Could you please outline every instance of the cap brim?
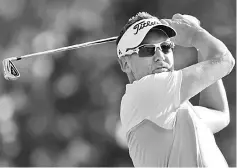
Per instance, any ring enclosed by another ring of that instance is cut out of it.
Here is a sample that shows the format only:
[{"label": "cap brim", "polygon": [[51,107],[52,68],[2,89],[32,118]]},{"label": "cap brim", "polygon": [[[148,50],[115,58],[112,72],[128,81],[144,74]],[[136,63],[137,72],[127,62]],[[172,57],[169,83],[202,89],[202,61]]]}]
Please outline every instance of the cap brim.
[{"label": "cap brim", "polygon": [[156,28],[163,30],[168,36],[168,37],[172,37],[176,36],[176,31],[172,28],[168,26],[164,25],[158,25],[154,27],[151,29]]}]

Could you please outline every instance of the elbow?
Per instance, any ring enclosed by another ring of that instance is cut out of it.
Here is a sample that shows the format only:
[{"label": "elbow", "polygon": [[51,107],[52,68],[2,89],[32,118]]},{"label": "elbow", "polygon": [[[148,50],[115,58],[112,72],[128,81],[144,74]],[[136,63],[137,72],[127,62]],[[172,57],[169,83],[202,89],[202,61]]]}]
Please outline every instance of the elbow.
[{"label": "elbow", "polygon": [[230,121],[229,119],[225,119],[224,121],[223,119],[223,122],[221,130],[225,128],[229,125]]},{"label": "elbow", "polygon": [[224,124],[223,128],[227,127],[229,125],[230,121],[230,117],[229,112],[225,112],[224,114],[225,114],[223,117],[223,126]]},{"label": "elbow", "polygon": [[231,54],[231,57],[229,61],[230,63],[229,62],[231,70],[232,72],[232,70],[235,65],[235,60]]},{"label": "elbow", "polygon": [[235,60],[231,53],[230,52],[229,50],[227,53],[228,60],[227,58],[227,60],[229,69],[229,73],[228,74],[232,71],[235,65]]},{"label": "elbow", "polygon": [[212,130],[212,131],[214,134],[222,130],[228,126],[230,122],[230,117],[226,115],[223,117],[222,116],[221,122],[218,123],[220,124],[215,125],[215,126]]},{"label": "elbow", "polygon": [[227,127],[228,126],[230,122],[230,119],[229,114],[227,118],[226,116],[225,127]]}]

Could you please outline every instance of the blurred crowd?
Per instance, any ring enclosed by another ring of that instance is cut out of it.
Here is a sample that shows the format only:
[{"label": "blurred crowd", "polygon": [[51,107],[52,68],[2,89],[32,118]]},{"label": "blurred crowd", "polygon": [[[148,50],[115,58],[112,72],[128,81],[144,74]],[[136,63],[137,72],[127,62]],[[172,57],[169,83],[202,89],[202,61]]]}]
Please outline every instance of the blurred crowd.
[{"label": "blurred crowd", "polygon": [[[17,81],[6,81],[3,76],[3,71],[0,72],[0,166],[6,167],[11,166],[62,166],[69,167],[73,166],[106,167],[116,167],[133,166],[129,156],[124,132],[119,119],[120,101],[128,81],[126,75],[121,72],[117,60],[115,43],[110,43],[38,57],[16,62],[16,66],[22,75]],[[6,58],[67,46],[118,35],[121,29],[130,17],[141,11],[145,11],[160,18],[171,18],[173,14],[177,13],[193,15],[201,21],[203,27],[216,37],[224,42],[235,58],[236,52],[236,0],[178,0],[174,1],[154,0],[29,0],[0,0],[0,54],[1,61]],[[224,130],[215,135],[216,141],[230,166],[236,167],[236,78],[234,69],[229,75],[223,79],[229,102],[231,122]],[[176,69],[182,68],[183,64],[179,57],[187,58],[188,64],[193,64],[196,60],[189,55],[194,51],[176,47],[177,56],[174,61]],[[190,100],[194,104],[198,102],[198,95]]]}]

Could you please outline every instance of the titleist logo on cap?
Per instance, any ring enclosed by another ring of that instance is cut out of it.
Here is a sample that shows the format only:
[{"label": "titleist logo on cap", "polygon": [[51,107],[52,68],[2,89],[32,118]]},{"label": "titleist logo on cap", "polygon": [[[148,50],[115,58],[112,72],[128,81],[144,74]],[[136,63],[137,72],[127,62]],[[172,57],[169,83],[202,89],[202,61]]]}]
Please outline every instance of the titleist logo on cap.
[{"label": "titleist logo on cap", "polygon": [[143,21],[134,25],[133,29],[134,29],[137,31],[133,34],[136,35],[139,31],[140,30],[141,30],[146,27],[151,26],[158,24],[161,24],[157,21]]}]

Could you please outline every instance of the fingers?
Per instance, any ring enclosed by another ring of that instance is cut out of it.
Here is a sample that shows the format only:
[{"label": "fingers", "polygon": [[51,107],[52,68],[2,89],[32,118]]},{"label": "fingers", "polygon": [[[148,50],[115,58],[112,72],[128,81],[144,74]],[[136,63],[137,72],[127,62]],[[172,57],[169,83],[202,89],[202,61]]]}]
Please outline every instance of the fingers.
[{"label": "fingers", "polygon": [[183,19],[183,16],[181,14],[177,13],[178,14],[174,14],[172,18],[173,19]]},{"label": "fingers", "polygon": [[172,18],[174,20],[180,20],[181,19],[187,22],[188,21],[189,21],[197,25],[200,25],[200,21],[195,17],[190,15],[184,15],[177,13],[178,14],[174,14]]},{"label": "fingers", "polygon": [[165,25],[168,25],[169,26],[168,22],[165,20],[169,20],[167,19],[160,19],[160,22]]},{"label": "fingers", "polygon": [[178,24],[187,24],[187,22],[183,19],[173,19],[175,20],[167,19],[162,19],[161,23],[162,23],[169,26],[174,28],[175,30],[175,26]]},{"label": "fingers", "polygon": [[160,20],[162,24],[164,24],[168,26],[171,26],[172,28],[172,24],[174,21],[170,19],[162,19]]},{"label": "fingers", "polygon": [[195,17],[190,15],[183,15],[184,18],[191,21],[197,25],[200,25],[200,21]]},{"label": "fingers", "polygon": [[[174,15],[173,15],[172,19],[162,19],[160,20],[162,24],[168,25],[171,26],[173,22],[174,24],[174,22],[177,23],[188,23],[190,21],[194,22],[195,20],[195,24],[198,20],[199,21],[198,19],[190,15],[183,15],[178,13]],[[200,21],[199,24],[200,26]]]}]

